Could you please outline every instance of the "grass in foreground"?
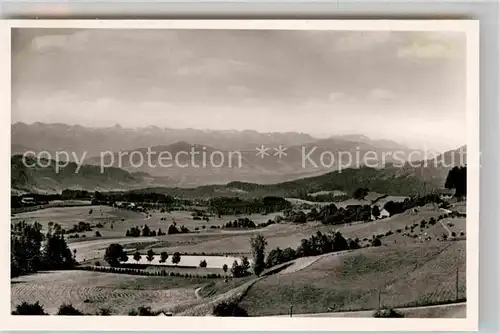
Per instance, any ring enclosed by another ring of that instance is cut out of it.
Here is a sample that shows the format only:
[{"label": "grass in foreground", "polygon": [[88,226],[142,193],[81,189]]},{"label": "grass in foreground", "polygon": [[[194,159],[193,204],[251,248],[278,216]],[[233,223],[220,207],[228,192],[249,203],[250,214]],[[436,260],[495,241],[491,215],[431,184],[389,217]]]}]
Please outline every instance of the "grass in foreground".
[{"label": "grass in foreground", "polygon": [[195,294],[196,288],[211,281],[197,278],[169,277],[140,277],[129,275],[79,271],[60,271],[56,272],[46,272],[17,278],[12,280],[11,289],[11,308],[25,301],[32,303],[39,301],[47,313],[54,315],[61,304],[68,303],[85,313],[94,314],[101,308],[111,309],[112,314],[127,314],[132,309],[136,309],[141,306],[150,307],[154,310],[177,310],[187,308],[194,304],[200,303]]},{"label": "grass in foreground", "polygon": [[216,280],[207,284],[200,289],[199,295],[204,298],[208,298],[216,296],[220,294],[225,293],[237,287],[254,279],[256,277],[250,276],[246,277],[238,278],[231,278],[226,281],[224,279],[220,280]]},{"label": "grass in foreground", "polygon": [[118,289],[139,290],[161,290],[177,288],[184,287],[190,287],[195,288],[208,282],[211,280],[197,277],[188,278],[171,276],[165,276],[153,277],[147,276],[149,277],[138,277],[134,279],[128,279],[122,282],[118,282],[114,287]]}]

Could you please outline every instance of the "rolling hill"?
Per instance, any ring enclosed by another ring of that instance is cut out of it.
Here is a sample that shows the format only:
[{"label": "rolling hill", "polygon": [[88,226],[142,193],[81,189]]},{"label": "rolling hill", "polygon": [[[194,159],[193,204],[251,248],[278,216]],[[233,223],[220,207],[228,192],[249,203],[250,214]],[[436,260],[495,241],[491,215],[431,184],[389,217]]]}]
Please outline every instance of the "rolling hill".
[{"label": "rolling hill", "polygon": [[[76,163],[70,163],[59,171],[56,171],[56,162],[52,160],[43,162],[48,167],[43,167],[39,166],[29,167],[24,164],[21,155],[11,157],[11,192],[16,193],[56,193],[66,189],[81,189],[91,191],[125,190],[142,187],[161,181],[168,185],[168,179],[155,179],[145,174],[137,173],[130,173],[118,168],[105,168],[102,173],[98,166],[83,165],[77,174],[75,172],[77,168]],[[27,160],[28,164],[35,165],[34,161]]]},{"label": "rolling hill", "polygon": [[[48,167],[28,167],[23,164],[20,155],[11,157],[11,181],[13,191],[28,192],[59,192],[64,189],[77,189],[107,191],[122,191],[126,190],[149,191],[190,198],[202,198],[218,196],[236,196],[245,197],[268,196],[299,197],[304,194],[326,191],[340,191],[351,193],[360,186],[382,194],[409,196],[429,192],[443,187],[445,179],[452,162],[456,163],[464,148],[447,152],[435,159],[445,163],[434,163],[434,161],[423,161],[412,166],[408,163],[401,167],[389,163],[383,168],[372,168],[364,166],[328,172],[323,170],[308,177],[301,175],[281,175],[275,172],[279,180],[288,179],[287,181],[270,183],[233,181],[228,183],[223,180],[238,179],[230,172],[238,169],[222,168],[215,171],[222,184],[195,186],[199,183],[180,183],[194,185],[190,187],[179,187],[179,177],[192,180],[197,177],[203,180],[205,173],[195,174],[202,168],[186,168],[176,174],[172,172],[167,176],[153,175],[143,170],[133,172],[114,167],[105,167],[102,174],[99,166],[83,164],[79,173],[74,173],[77,167],[76,163],[71,163],[60,171],[56,171],[55,161],[51,161]],[[177,146],[185,150],[190,144],[182,143]]]},{"label": "rolling hill", "polygon": [[[352,141],[329,138],[295,146],[287,147],[284,155],[276,158],[276,153],[271,146],[267,156],[258,156],[255,149],[231,150],[225,150],[205,145],[187,143],[183,141],[167,145],[137,148],[90,158],[85,161],[89,164],[112,166],[122,168],[130,172],[144,172],[156,176],[168,176],[173,180],[177,180],[177,187],[192,187],[209,184],[223,184],[229,181],[237,181],[264,184],[273,184],[321,174],[335,170],[365,166],[381,168],[387,163],[397,163],[401,165],[412,157],[412,150],[393,149],[374,146],[367,142]],[[370,155],[377,157],[377,159],[362,159]],[[144,163],[149,156],[149,163]]]},{"label": "rolling hill", "polygon": [[[379,303],[386,307],[405,307],[452,302],[457,298],[461,300],[466,297],[465,273],[465,241],[460,242],[387,246],[376,248],[365,248],[342,254],[332,253],[322,257],[304,269],[289,273],[284,272],[266,277],[253,284],[240,303],[252,316],[287,314],[291,304],[295,313],[316,313],[327,312],[331,307],[336,311],[345,311],[369,309],[377,309]],[[458,291],[455,283],[458,270]]]}]

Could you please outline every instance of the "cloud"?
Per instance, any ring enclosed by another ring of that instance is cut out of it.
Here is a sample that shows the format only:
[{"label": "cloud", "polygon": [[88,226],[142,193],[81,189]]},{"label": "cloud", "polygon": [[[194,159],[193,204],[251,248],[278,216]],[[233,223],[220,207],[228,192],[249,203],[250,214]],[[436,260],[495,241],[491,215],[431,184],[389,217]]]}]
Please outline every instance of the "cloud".
[{"label": "cloud", "polygon": [[443,32],[433,32],[431,33],[423,33],[415,34],[408,44],[399,48],[397,54],[399,58],[410,59],[449,59],[458,57],[464,54],[464,48],[465,34],[450,32],[449,33]]},{"label": "cloud", "polygon": [[228,87],[227,86],[227,90],[230,94],[238,96],[245,96],[251,93],[252,91],[251,89],[245,86],[239,85],[232,85]]},{"label": "cloud", "polygon": [[395,98],[395,94],[391,91],[386,89],[374,89],[369,92],[369,98],[376,100],[391,100]]},{"label": "cloud", "polygon": [[328,101],[331,102],[337,102],[342,99],[347,97],[347,95],[345,93],[341,92],[331,92],[328,96]]},{"label": "cloud", "polygon": [[398,50],[398,57],[403,58],[416,58],[439,59],[454,58],[454,52],[450,48],[445,45],[437,43],[430,44],[424,45],[420,45],[415,43],[411,45]]},{"label": "cloud", "polygon": [[67,35],[46,35],[44,36],[39,36],[35,37],[32,41],[32,47],[37,50],[41,50],[49,48],[62,48],[66,46],[69,40],[69,36]]},{"label": "cloud", "polygon": [[371,31],[369,32],[351,32],[337,39],[335,46],[338,51],[361,51],[370,49],[375,46],[381,44],[388,42],[391,38],[391,32],[385,31]]},{"label": "cloud", "polygon": [[189,64],[182,66],[177,69],[176,74],[181,76],[200,75],[204,75],[217,77],[224,76],[236,72],[251,72],[256,68],[251,64],[249,64],[232,60],[233,59],[215,58],[205,58],[203,59],[199,59]]}]

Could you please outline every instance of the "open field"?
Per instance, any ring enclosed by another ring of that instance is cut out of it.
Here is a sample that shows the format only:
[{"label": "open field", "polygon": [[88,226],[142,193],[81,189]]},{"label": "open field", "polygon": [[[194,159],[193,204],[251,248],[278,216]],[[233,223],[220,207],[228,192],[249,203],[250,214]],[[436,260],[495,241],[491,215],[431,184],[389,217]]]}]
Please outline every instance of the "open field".
[{"label": "open field", "polygon": [[137,238],[127,237],[129,238],[111,239],[103,239],[87,241],[76,242],[69,244],[69,248],[73,251],[76,250],[76,257],[77,261],[88,261],[94,259],[99,259],[103,257],[106,249],[110,244],[114,243],[118,243],[125,247],[129,244],[137,243],[139,238],[143,242],[153,242],[158,240],[154,237],[145,237]]},{"label": "open field", "polygon": [[[105,236],[101,238],[85,239],[70,239],[70,249],[77,249],[77,257],[81,260],[87,260],[103,258],[105,248],[111,243],[120,243],[131,253],[138,249],[143,253],[152,248],[157,255],[165,250],[169,254],[176,252],[183,254],[199,254],[203,252],[209,255],[218,254],[222,255],[233,254],[237,256],[242,255],[250,255],[251,250],[249,240],[253,235],[262,234],[268,241],[267,251],[277,247],[284,248],[289,247],[296,248],[302,239],[307,238],[318,231],[326,232],[339,230],[345,237],[364,239],[370,239],[373,235],[384,234],[392,230],[393,235],[383,238],[383,244],[422,242],[426,237],[431,237],[433,241],[441,238],[443,233],[448,233],[439,223],[422,229],[417,226],[412,234],[416,234],[419,238],[414,238],[403,235],[412,224],[418,223],[422,220],[428,220],[432,217],[437,218],[445,212],[433,205],[427,205],[414,212],[408,211],[383,219],[370,222],[360,222],[343,225],[324,225],[318,222],[309,222],[305,224],[281,223],[268,226],[262,229],[244,230],[219,229],[185,234],[168,235],[157,237],[117,237],[109,239]],[[465,217],[444,220],[453,224],[450,228],[458,236],[461,230],[465,231]],[[178,214],[182,214],[179,219],[189,217],[189,212],[175,212]],[[148,219],[148,226],[155,226],[149,223],[154,219]],[[122,222],[125,226],[128,221]]]},{"label": "open field", "polygon": [[286,200],[296,207],[306,204],[306,205],[310,205],[325,206],[329,204],[329,202],[314,202],[306,200],[295,198],[285,198]]},{"label": "open field", "polygon": [[[268,244],[268,250],[278,247],[283,248],[290,247],[294,248],[298,246],[302,238],[307,238],[318,231],[325,232],[338,230],[346,237],[363,239],[365,238],[370,239],[373,235],[384,234],[390,231],[395,232],[399,229],[404,230],[406,226],[410,226],[415,223],[419,223],[423,219],[428,220],[432,217],[437,218],[444,213],[438,208],[432,205],[428,205],[418,209],[418,212],[413,213],[409,211],[384,219],[378,220],[371,222],[360,222],[344,225],[324,225],[318,222],[309,222],[305,224],[300,224],[284,223],[271,225],[261,230],[254,230],[235,232],[231,235],[221,235],[206,240],[186,245],[172,246],[168,246],[157,248],[155,247],[155,251],[160,251],[188,253],[199,252],[201,249],[208,253],[223,253],[229,250],[236,253],[249,254],[250,250],[249,239],[252,235],[261,234],[266,237]],[[412,243],[421,241],[408,238],[403,238],[408,242]],[[439,237],[444,230],[435,230]],[[394,238],[387,241],[393,243]],[[164,240],[170,240],[170,238],[162,238]],[[191,237],[186,234],[186,238]],[[424,235],[425,231],[421,234]]]},{"label": "open field", "polygon": [[[229,233],[222,231],[217,233],[212,237],[207,240],[185,245],[177,245],[154,248],[156,252],[167,251],[169,254],[174,252],[187,253],[198,253],[201,251],[208,253],[218,253],[223,254],[227,252],[243,254],[250,254],[251,250],[249,241],[251,237],[258,234],[262,234],[267,240],[268,245],[267,250],[277,247],[285,248],[289,246],[294,248],[299,244],[301,239],[309,237],[318,230],[327,231],[333,229],[318,223],[297,224],[287,223],[281,223],[272,225],[262,229],[243,231],[236,231]],[[170,240],[168,236],[162,239],[168,244]],[[184,237],[191,238],[190,234]]]},{"label": "open field", "polygon": [[[359,222],[346,225],[337,225],[333,227],[335,228],[338,226],[338,231],[347,237],[364,239],[365,238],[369,239],[374,235],[384,234],[391,230],[394,234],[399,228],[404,232],[410,232],[405,230],[406,227],[410,228],[412,224],[419,223],[423,220],[429,221],[432,216],[437,220],[444,212],[434,205],[427,205],[417,209],[417,213],[410,210],[404,212],[387,218],[364,223],[363,222]],[[396,236],[390,236],[393,238],[386,241],[384,238],[383,242],[392,242]],[[415,234],[420,234],[420,229],[418,226],[415,230]],[[407,242],[416,242],[420,240],[413,241],[407,237]],[[426,230],[422,230],[421,235],[423,236]],[[403,240],[401,236],[399,239]],[[441,236],[441,230],[439,234]]]},{"label": "open field", "polygon": [[32,211],[38,211],[44,209],[58,207],[70,207],[83,206],[87,206],[91,205],[91,201],[87,200],[80,200],[74,199],[76,200],[55,200],[45,204],[29,206],[22,207],[12,208],[11,209],[12,214],[17,214],[24,213]]},{"label": "open field", "polygon": [[[250,237],[261,233],[267,240],[267,251],[276,248],[297,247],[302,240],[318,232],[340,231],[346,238],[370,239],[373,235],[394,233],[382,239],[383,246],[296,259],[287,268],[276,274],[257,278],[253,276],[231,280],[172,276],[148,277],[85,271],[46,272],[12,279],[12,307],[23,301],[40,301],[48,312],[54,313],[61,304],[66,302],[87,313],[95,313],[101,308],[110,308],[114,314],[127,314],[131,309],[146,306],[180,315],[208,315],[219,301],[235,300],[253,316],[262,315],[288,314],[290,304],[294,304],[294,313],[327,313],[331,307],[337,311],[376,309],[380,289],[382,306],[399,307],[449,302],[465,296],[465,241],[437,241],[445,233],[466,231],[465,218],[449,218],[422,229],[416,227],[414,232],[419,238],[402,236],[412,224],[445,214],[434,204],[372,222],[357,222],[345,225],[324,225],[318,222],[309,222],[304,224],[284,223],[274,224],[261,229],[210,229],[209,226],[218,222],[222,224],[238,217],[228,216],[208,222],[193,220],[189,211],[178,211],[167,213],[153,212],[150,217],[144,214],[102,206],[53,208],[18,214],[12,220],[38,221],[45,226],[51,221],[70,229],[78,221],[104,224],[103,228],[94,228],[87,238],[68,239],[69,248],[76,251],[77,260],[93,266],[97,260],[106,265],[103,259],[106,248],[112,243],[122,244],[129,255],[129,263],[135,264],[131,254],[139,250],[142,256],[140,263],[150,265],[145,270],[157,270],[161,251],[165,251],[169,254],[167,271],[199,275],[214,273],[224,275],[221,264],[226,263],[230,267],[233,261],[241,255],[251,256]],[[194,233],[168,235],[153,237],[124,237],[126,229],[147,224],[152,229],[166,230],[173,221],[194,230],[195,226],[200,228]],[[432,308],[428,310],[411,311],[414,316],[433,317],[452,313],[460,315],[462,311]],[[257,224],[273,218],[276,214],[247,216]],[[182,253],[180,266],[172,266],[171,259],[174,252]],[[150,264],[145,258],[149,248],[155,251],[155,258]],[[198,268],[201,258],[207,261],[208,268]],[[97,229],[104,237],[90,237]],[[459,281],[458,295],[455,286],[457,269]],[[432,236],[432,240],[423,242],[420,237]],[[368,316],[361,311],[358,316]],[[341,312],[332,316],[343,316]]]},{"label": "open field", "polygon": [[[37,222],[47,229],[49,222],[60,224],[62,228],[67,230],[71,228],[80,221],[92,224],[92,231],[77,233],[80,235],[85,234],[87,238],[94,236],[96,231],[106,238],[124,237],[128,229],[135,227],[142,228],[145,224],[152,230],[158,231],[160,228],[165,234],[174,221],[178,227],[184,226],[192,232],[209,233],[218,233],[227,222],[240,218],[248,218],[256,224],[264,223],[275,218],[280,212],[265,215],[261,214],[239,215],[227,215],[220,218],[216,217],[210,217],[208,222],[204,220],[194,220],[190,211],[173,211],[169,213],[162,213],[158,210],[152,211],[147,214],[124,209],[119,209],[107,206],[81,206],[77,207],[55,207],[34,211],[19,213],[14,215],[11,219],[13,223],[21,221],[25,221],[30,223]],[[240,230],[226,229],[223,233],[231,233],[246,232],[246,230]],[[95,227],[100,223],[103,227]],[[217,229],[211,228],[212,226],[217,227]]]},{"label": "open field", "polygon": [[60,224],[62,228],[67,230],[71,228],[80,221],[95,225],[99,223],[103,225],[103,228],[95,228],[91,231],[80,233],[89,236],[93,236],[97,230],[104,236],[125,236],[125,230],[131,226],[142,225],[147,218],[145,214],[140,213],[127,210],[118,210],[108,206],[80,206],[76,207],[56,207],[44,209],[36,211],[26,212],[20,213],[11,218],[11,222],[25,221],[31,223],[36,221],[41,224],[46,229],[49,222]]},{"label": "open field", "polygon": [[79,271],[60,271],[58,272],[46,272],[12,279],[11,290],[11,303],[12,307],[24,301],[33,302],[40,301],[46,311],[51,314],[56,313],[59,306],[63,303],[71,303],[77,308],[87,313],[95,313],[101,308],[110,308],[114,314],[126,314],[132,309],[142,306],[149,306],[157,310],[178,310],[198,302],[194,290],[209,281],[199,278],[169,277],[139,277],[130,275]]},{"label": "open field", "polygon": [[376,309],[378,305],[379,290],[381,294],[381,305],[391,307],[423,305],[455,300],[455,283],[457,268],[459,275],[459,283],[458,298],[465,298],[465,242],[459,242],[386,246],[356,250],[339,256],[335,254],[324,256],[302,270],[287,274],[283,273],[267,277],[254,284],[240,304],[249,311],[249,315],[260,315],[287,314],[292,304],[296,313],[318,313],[327,312],[329,308],[340,311],[345,310]]}]

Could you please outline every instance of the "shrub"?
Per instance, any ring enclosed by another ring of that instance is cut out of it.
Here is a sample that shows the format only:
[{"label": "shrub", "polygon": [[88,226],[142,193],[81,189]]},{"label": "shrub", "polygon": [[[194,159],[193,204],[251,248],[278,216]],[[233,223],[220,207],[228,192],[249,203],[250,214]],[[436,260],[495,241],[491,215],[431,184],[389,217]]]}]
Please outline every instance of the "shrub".
[{"label": "shrub", "polygon": [[398,312],[391,308],[389,309],[380,309],[374,312],[373,317],[378,318],[403,318],[404,316],[402,313]]},{"label": "shrub", "polygon": [[151,307],[146,307],[142,306],[138,308],[138,315],[141,316],[154,316],[155,314],[151,311]]},{"label": "shrub", "polygon": [[153,316],[158,314],[156,313],[151,311],[151,307],[141,306],[136,310],[130,310],[130,312],[128,312],[128,315],[133,316]]},{"label": "shrub", "polygon": [[37,302],[32,304],[25,302],[20,303],[22,304],[17,305],[15,311],[12,312],[12,315],[46,315],[48,314],[44,312],[43,306],[40,305],[38,301]]},{"label": "shrub", "polygon": [[106,308],[100,308],[98,312],[97,311],[96,315],[105,316],[110,316],[112,313],[110,309]]},{"label": "shrub", "polygon": [[154,252],[152,249],[149,249],[147,253],[147,254],[146,258],[148,262],[152,262],[152,261],[154,258],[155,253]]},{"label": "shrub", "polygon": [[371,244],[373,247],[377,247],[382,245],[380,238],[376,237],[378,238],[374,238],[371,243]]},{"label": "shrub", "polygon": [[122,245],[118,244],[114,243],[116,244],[110,244],[107,248],[105,252],[104,260],[109,264],[112,266],[118,266],[120,262],[125,262],[128,260],[128,256],[124,250]]},{"label": "shrub", "polygon": [[248,314],[246,310],[238,305],[237,303],[233,302],[222,302],[213,307],[213,314],[214,316],[223,317],[248,317]]},{"label": "shrub", "polygon": [[72,304],[62,304],[59,308],[57,315],[68,315],[72,316],[77,315],[84,315],[84,313],[83,313],[72,306]]},{"label": "shrub", "polygon": [[353,241],[350,237],[347,241],[348,245],[348,249],[353,249],[351,250],[359,249],[360,247],[359,243],[354,240]]},{"label": "shrub", "polygon": [[202,260],[202,262],[201,260],[199,265],[201,268],[205,268],[207,267],[207,263],[206,260]]},{"label": "shrub", "polygon": [[176,264],[180,263],[181,259],[181,256],[179,252],[175,252],[173,255],[172,259],[172,263],[175,264]]}]

